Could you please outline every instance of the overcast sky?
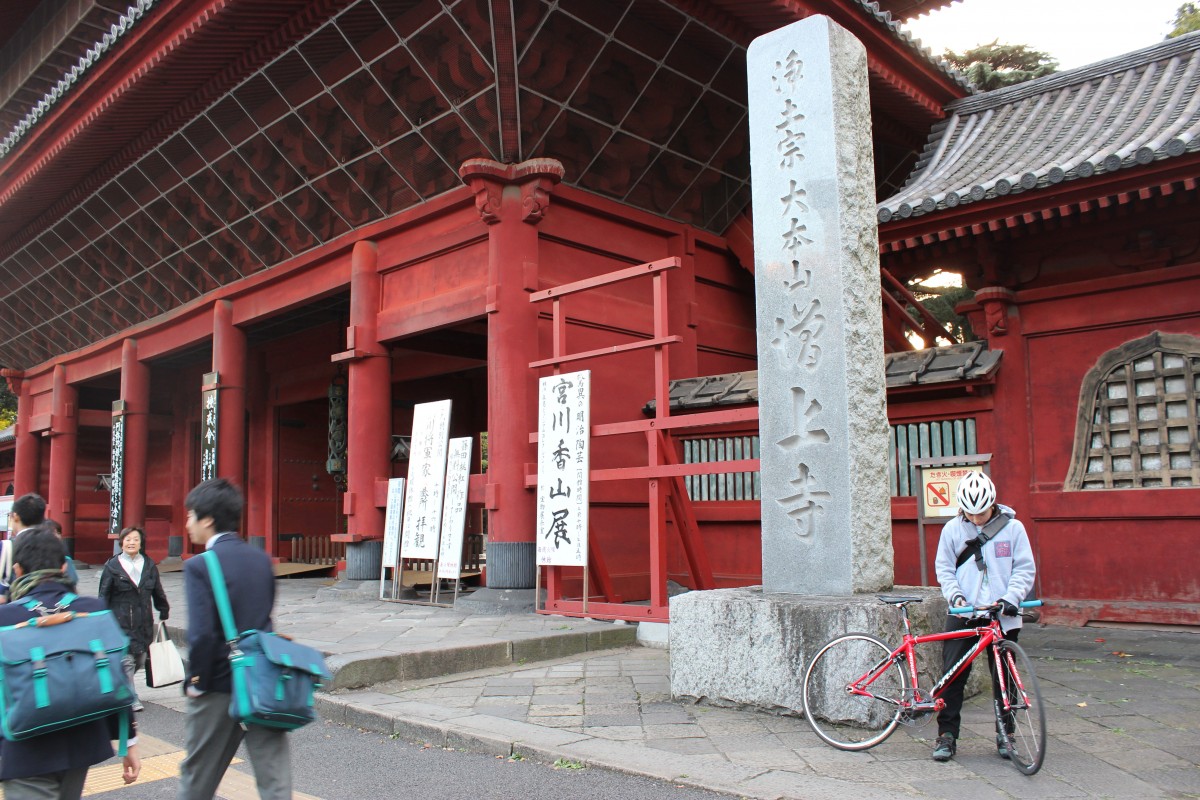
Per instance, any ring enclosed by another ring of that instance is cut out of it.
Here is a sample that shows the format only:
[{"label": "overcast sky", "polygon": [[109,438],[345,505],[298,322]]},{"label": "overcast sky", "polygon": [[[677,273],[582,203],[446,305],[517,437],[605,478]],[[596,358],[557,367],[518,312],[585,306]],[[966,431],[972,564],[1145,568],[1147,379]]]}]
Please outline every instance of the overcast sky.
[{"label": "overcast sky", "polygon": [[1025,44],[1048,53],[1059,60],[1061,71],[1102,60],[1162,41],[1172,26],[1171,22],[1183,0],[983,0],[960,0],[947,8],[910,21],[905,26],[937,55],[948,49],[960,51],[998,38],[1001,43]]}]

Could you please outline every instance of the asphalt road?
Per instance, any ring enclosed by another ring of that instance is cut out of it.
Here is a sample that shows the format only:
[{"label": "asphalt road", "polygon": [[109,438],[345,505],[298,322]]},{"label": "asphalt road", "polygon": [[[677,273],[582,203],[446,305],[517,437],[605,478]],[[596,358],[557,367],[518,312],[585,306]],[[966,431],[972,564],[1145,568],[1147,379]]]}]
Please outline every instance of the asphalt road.
[{"label": "asphalt road", "polygon": [[[427,800],[459,800],[465,797],[530,800],[540,797],[566,798],[605,798],[611,800],[708,800],[726,796],[603,770],[554,767],[529,760],[518,761],[407,743],[376,733],[370,733],[321,721],[291,734],[292,757],[296,792],[323,800],[338,800],[399,795]],[[86,797],[132,800],[161,800],[174,797],[178,786],[176,767],[184,739],[184,714],[148,701],[139,721],[147,739],[142,779],[129,786],[120,786],[118,760],[93,769]],[[238,772],[218,796],[232,800],[257,797],[253,789],[251,765],[243,747],[231,771]]]}]

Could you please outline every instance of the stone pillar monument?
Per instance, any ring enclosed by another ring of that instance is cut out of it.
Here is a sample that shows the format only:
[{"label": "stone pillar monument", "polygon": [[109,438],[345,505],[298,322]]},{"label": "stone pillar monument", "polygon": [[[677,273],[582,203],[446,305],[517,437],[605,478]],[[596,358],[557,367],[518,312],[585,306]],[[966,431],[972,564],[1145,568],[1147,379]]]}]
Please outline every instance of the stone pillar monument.
[{"label": "stone pillar monument", "polygon": [[[803,673],[814,653],[827,639],[850,630],[874,633],[886,641],[897,639],[899,615],[871,593],[891,588],[893,578],[883,337],[866,54],[860,42],[828,19],[817,15],[755,39],[748,52],[755,267],[758,332],[763,586],[686,593],[671,599],[670,637],[672,694],[676,697],[799,712]],[[915,625],[929,631],[946,608],[935,590],[907,589],[931,600],[909,609]],[[931,675],[934,665],[921,662],[922,674]]]},{"label": "stone pillar monument", "polygon": [[747,51],[749,90],[760,410],[763,583],[765,591],[814,595],[849,594],[890,588],[893,577],[890,506],[888,490],[886,393],[871,129],[865,49],[849,32],[818,15],[757,38]]}]

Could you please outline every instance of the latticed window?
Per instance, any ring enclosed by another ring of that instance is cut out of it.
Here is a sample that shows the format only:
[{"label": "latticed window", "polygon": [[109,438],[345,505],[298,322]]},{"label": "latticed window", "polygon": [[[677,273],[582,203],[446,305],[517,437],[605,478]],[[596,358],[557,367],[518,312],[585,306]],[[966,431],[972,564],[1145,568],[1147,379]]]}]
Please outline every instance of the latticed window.
[{"label": "latticed window", "polygon": [[[741,501],[762,499],[759,472],[743,472],[685,476],[684,481],[691,501]],[[688,439],[682,440],[684,464],[719,462],[756,458],[760,456],[758,435],[744,436],[722,436]]]},{"label": "latticed window", "polygon": [[921,482],[918,468],[911,463],[914,459],[946,457],[977,454],[976,420],[972,418],[896,424],[889,426],[889,487],[891,496],[913,496],[920,492]]},{"label": "latticed window", "polygon": [[1088,373],[1081,388],[1079,421],[1076,433],[1071,469],[1065,488],[1071,490],[1200,486],[1200,438],[1197,433],[1197,398],[1200,394],[1200,339],[1186,335],[1155,333],[1106,353]]}]

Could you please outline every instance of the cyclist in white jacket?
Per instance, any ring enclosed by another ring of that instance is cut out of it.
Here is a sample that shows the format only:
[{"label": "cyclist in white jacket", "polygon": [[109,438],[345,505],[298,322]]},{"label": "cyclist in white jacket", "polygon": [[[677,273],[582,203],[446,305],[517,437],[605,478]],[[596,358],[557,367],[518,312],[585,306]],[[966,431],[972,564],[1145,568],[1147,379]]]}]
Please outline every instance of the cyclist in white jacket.
[{"label": "cyclist in white jacket", "polygon": [[[936,573],[942,592],[950,607],[987,606],[999,602],[1003,605],[1000,621],[1006,639],[1016,641],[1022,624],[1018,604],[1027,597],[1034,585],[1036,570],[1027,532],[1011,508],[996,503],[996,489],[990,478],[980,472],[970,472],[959,484],[957,498],[960,513],[942,528],[935,564]],[[955,753],[960,731],[964,687],[971,668],[967,668],[942,694],[947,706],[938,714],[938,735],[932,757],[937,761],[948,761]],[[962,638],[943,642],[943,667],[947,672],[976,644],[977,638]],[[971,626],[971,621],[961,615],[948,615],[945,631],[959,630]],[[1004,739],[997,731],[997,751],[1002,758],[1009,758]]]}]

